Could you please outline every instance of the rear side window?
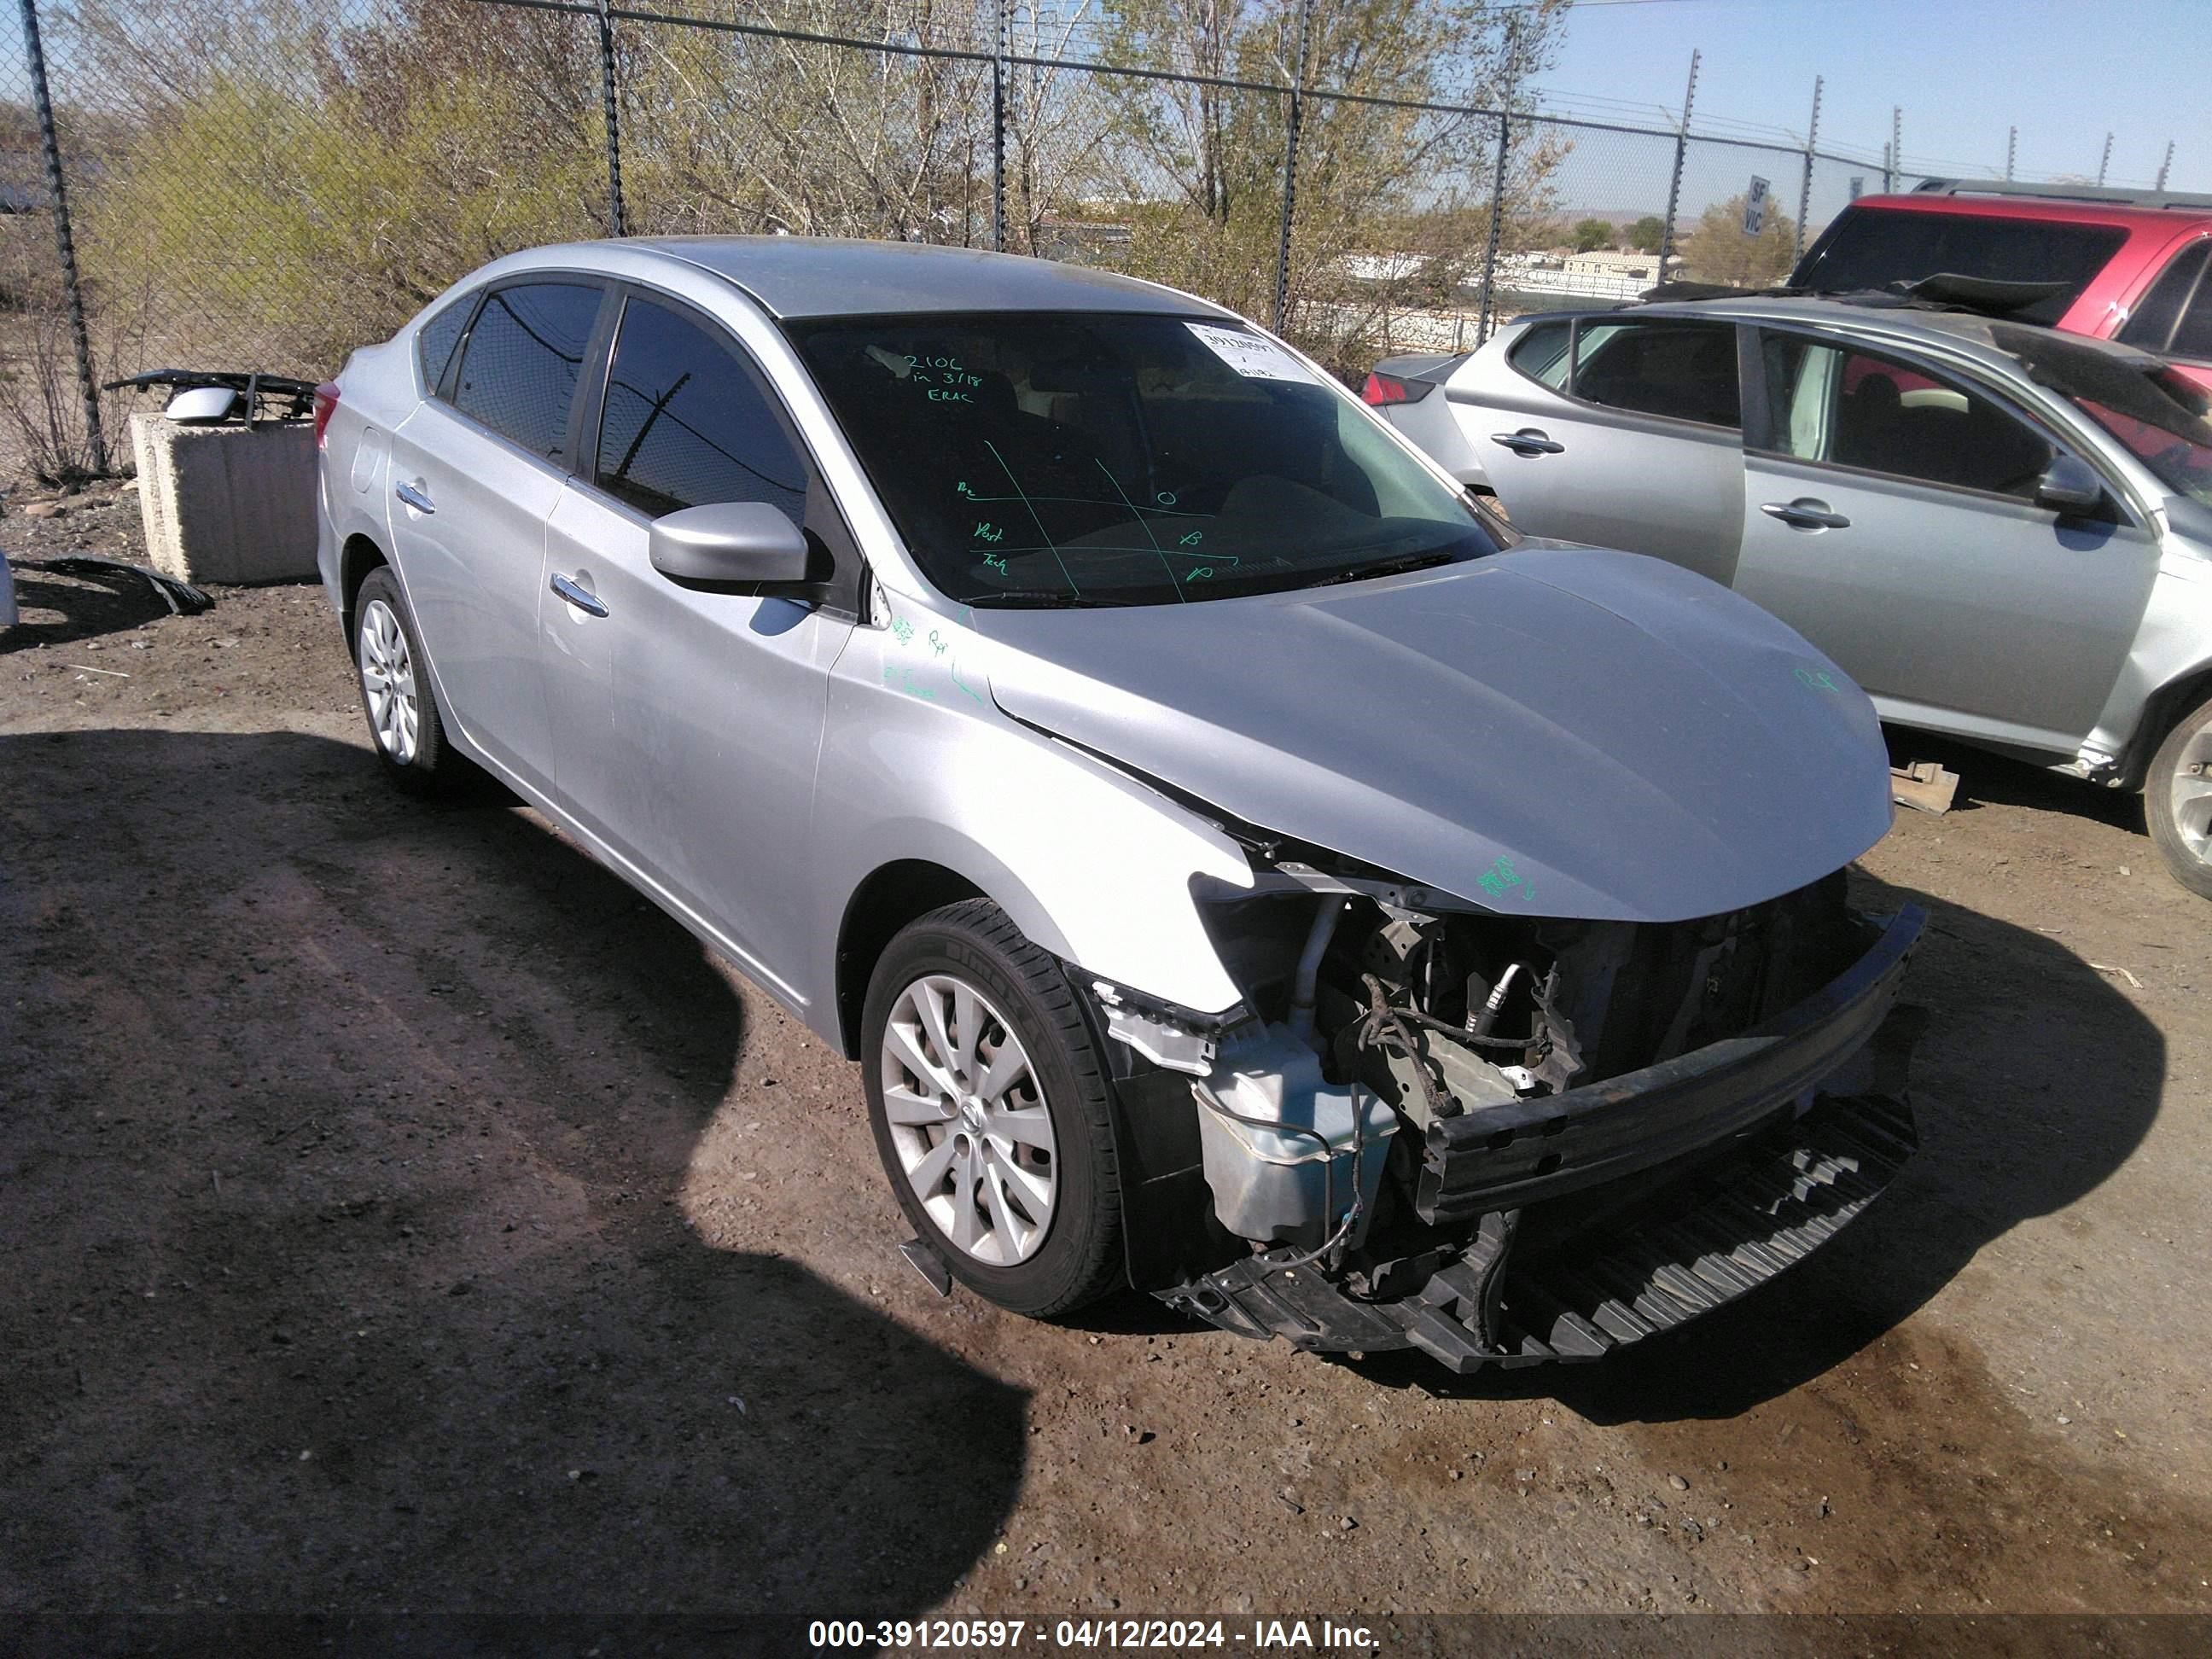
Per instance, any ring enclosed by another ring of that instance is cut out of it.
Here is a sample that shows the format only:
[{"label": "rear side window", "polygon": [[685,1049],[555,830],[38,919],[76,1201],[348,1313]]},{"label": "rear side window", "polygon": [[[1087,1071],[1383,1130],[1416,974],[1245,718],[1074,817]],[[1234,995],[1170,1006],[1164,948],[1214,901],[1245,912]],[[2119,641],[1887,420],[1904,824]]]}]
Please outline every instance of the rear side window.
[{"label": "rear side window", "polygon": [[1775,451],[1799,459],[1832,464],[1925,483],[2033,499],[2039,479],[2053,459],[2053,446],[2041,433],[1975,391],[1929,375],[1889,359],[1788,335],[1765,335],[1763,343]]},{"label": "rear side window", "polygon": [[415,342],[425,388],[434,396],[440,388],[453,351],[463,334],[477,295],[473,290],[443,308],[419,327]]},{"label": "rear side window", "polygon": [[2055,325],[2088,283],[2126,241],[2127,232],[2118,227],[2046,222],[1974,214],[1856,208],[1847,210],[1802,265],[1793,283],[1819,294],[1874,290],[1943,273],[1997,281],[2052,284],[2051,293],[2010,315],[2015,320]]},{"label": "rear side window", "polygon": [[2212,356],[2212,291],[2203,281],[2211,242],[2200,240],[2175,258],[2141,301],[2118,337],[2121,341],[2151,351],[2197,357]]},{"label": "rear side window", "polygon": [[1509,351],[1508,360],[1519,372],[1555,390],[1565,390],[1570,365],[1571,321],[1561,320],[1535,324],[1528,327]]},{"label": "rear side window", "polygon": [[803,526],[808,473],[752,370],[703,328],[659,305],[633,298],[626,306],[613,354],[598,443],[595,479],[599,488],[653,517],[706,503],[766,501]]},{"label": "rear side window", "polygon": [[1730,428],[1741,425],[1735,329],[1729,324],[1668,319],[1628,322],[1585,320],[1577,332],[1571,389],[1577,398],[1619,409]]},{"label": "rear side window", "polygon": [[562,447],[580,368],[597,319],[602,292],[597,286],[568,283],[538,283],[506,287],[488,295],[467,337],[453,401],[457,409],[539,457],[557,457]]}]

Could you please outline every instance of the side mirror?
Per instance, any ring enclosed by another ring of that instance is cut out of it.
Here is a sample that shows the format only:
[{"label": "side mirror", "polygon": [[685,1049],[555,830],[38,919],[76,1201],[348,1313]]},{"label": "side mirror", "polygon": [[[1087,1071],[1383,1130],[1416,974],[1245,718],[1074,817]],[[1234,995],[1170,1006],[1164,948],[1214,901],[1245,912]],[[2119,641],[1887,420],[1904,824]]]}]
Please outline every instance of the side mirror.
[{"label": "side mirror", "polygon": [[763,501],[709,504],[683,509],[654,520],[649,531],[649,559],[655,569],[677,580],[725,584],[802,583],[809,580],[810,552],[805,532],[779,509]]},{"label": "side mirror", "polygon": [[2038,506],[2057,511],[2062,517],[2093,514],[2103,505],[2106,494],[2100,478],[2088,464],[2075,456],[2063,454],[2057,457],[2038,482],[2035,500]]}]

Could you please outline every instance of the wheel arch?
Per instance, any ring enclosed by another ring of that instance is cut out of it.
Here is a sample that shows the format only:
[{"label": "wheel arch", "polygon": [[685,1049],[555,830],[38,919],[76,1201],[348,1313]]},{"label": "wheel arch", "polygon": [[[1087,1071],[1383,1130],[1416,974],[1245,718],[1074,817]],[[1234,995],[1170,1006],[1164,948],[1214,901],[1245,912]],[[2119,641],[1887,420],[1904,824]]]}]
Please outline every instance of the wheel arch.
[{"label": "wheel arch", "polygon": [[836,952],[835,1015],[837,1038],[847,1060],[860,1059],[862,1009],[875,966],[893,939],[909,924],[933,909],[971,897],[996,898],[960,872],[931,860],[909,857],[882,865],[865,877],[848,900],[839,929]]},{"label": "wheel arch", "polygon": [[359,590],[371,571],[391,562],[384,550],[366,533],[356,532],[346,538],[340,552],[339,579],[342,604],[341,616],[350,653],[355,648],[356,606]]},{"label": "wheel arch", "polygon": [[2132,791],[2145,787],[2151,762],[2167,737],[2184,717],[2212,696],[2212,660],[2207,660],[2162,685],[2146,702],[2143,714],[2137,724],[2136,737],[2130,744],[2123,773],[2123,782]]}]

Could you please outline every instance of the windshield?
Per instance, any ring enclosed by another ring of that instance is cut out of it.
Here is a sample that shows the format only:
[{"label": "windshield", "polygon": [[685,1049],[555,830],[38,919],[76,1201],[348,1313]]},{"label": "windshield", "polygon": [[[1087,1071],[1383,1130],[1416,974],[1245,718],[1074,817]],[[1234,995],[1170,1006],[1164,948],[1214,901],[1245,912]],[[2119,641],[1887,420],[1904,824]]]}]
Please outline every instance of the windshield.
[{"label": "windshield", "polygon": [[1992,342],[2017,358],[2032,380],[2063,395],[2118,441],[2172,490],[2212,507],[2212,398],[2199,386],[2159,358],[2055,332],[1994,323],[1988,330]]},{"label": "windshield", "polygon": [[1170,604],[1287,587],[1487,554],[1500,544],[1470,503],[1396,446],[1359,404],[1265,337],[1233,324],[1169,317],[1070,313],[928,314],[793,324],[791,332],[901,533],[936,587],[974,605]]},{"label": "windshield", "polygon": [[2212,425],[2204,419],[2206,403],[2203,392],[2171,368],[2161,368],[2143,376],[2154,395],[2130,399],[2124,410],[2078,396],[2075,404],[2117,438],[2170,489],[2212,507]]},{"label": "windshield", "polygon": [[2126,231],[2115,227],[2006,218],[1983,214],[1851,207],[1814,246],[1793,277],[1793,284],[1816,293],[1849,293],[1917,282],[1940,274],[2046,286],[2043,297],[2011,311],[2020,320],[2054,325],[2126,240]]}]

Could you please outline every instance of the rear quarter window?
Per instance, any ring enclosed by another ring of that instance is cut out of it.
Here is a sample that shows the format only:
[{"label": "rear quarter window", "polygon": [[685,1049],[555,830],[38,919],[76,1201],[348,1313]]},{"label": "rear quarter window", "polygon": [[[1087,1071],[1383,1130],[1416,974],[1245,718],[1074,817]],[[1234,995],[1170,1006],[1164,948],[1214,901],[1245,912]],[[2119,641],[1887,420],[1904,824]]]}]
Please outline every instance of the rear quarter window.
[{"label": "rear quarter window", "polygon": [[1555,390],[1565,389],[1571,362],[1569,349],[1571,336],[1571,322],[1565,320],[1538,323],[1528,327],[1507,353],[1507,360],[1518,372]]},{"label": "rear quarter window", "polygon": [[437,312],[417,329],[415,343],[425,390],[434,396],[439,390],[453,351],[459,342],[478,295],[474,289]]},{"label": "rear quarter window", "polygon": [[1942,274],[1966,276],[1996,281],[2058,283],[2061,289],[2014,314],[2013,319],[2053,326],[2127,240],[2127,231],[2117,226],[2049,222],[1983,215],[1853,207],[1846,211],[1801,266],[1794,283],[1818,293],[1846,293],[1882,289]]}]

